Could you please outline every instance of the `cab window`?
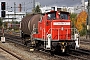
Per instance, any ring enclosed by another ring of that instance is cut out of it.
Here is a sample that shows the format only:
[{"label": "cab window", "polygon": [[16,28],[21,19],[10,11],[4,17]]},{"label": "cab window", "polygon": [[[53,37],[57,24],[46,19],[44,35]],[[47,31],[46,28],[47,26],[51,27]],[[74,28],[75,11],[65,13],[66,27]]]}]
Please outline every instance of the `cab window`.
[{"label": "cab window", "polygon": [[49,13],[48,16],[48,20],[55,19],[56,17],[56,13],[54,11],[53,13]]},{"label": "cab window", "polygon": [[60,15],[60,19],[63,19],[68,20],[68,14],[62,13]]}]

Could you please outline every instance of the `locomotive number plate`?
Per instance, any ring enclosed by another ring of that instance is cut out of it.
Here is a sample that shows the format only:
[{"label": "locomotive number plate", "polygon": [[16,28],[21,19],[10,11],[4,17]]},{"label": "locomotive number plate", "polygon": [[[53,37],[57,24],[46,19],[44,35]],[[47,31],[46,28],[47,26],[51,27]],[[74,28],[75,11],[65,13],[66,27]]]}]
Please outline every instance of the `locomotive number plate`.
[{"label": "locomotive number plate", "polygon": [[70,25],[70,22],[54,22],[53,25]]}]

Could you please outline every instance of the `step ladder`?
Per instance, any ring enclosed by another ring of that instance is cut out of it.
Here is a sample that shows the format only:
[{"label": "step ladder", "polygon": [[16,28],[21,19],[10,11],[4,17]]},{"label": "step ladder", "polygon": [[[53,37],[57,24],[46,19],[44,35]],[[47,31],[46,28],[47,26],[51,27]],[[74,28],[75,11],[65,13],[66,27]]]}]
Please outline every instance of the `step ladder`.
[{"label": "step ladder", "polygon": [[47,50],[51,50],[51,34],[48,34],[47,37],[47,41],[45,38],[44,41],[44,49]]}]

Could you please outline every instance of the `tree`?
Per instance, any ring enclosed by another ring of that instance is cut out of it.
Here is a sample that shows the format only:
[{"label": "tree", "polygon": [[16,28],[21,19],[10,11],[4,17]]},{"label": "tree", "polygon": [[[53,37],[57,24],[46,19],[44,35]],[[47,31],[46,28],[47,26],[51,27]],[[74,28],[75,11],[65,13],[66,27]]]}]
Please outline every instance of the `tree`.
[{"label": "tree", "polygon": [[81,35],[85,35],[86,29],[86,25],[87,13],[86,11],[82,11],[82,13],[81,11],[77,17],[76,24],[75,22],[76,27],[80,33]]},{"label": "tree", "polygon": [[75,25],[77,14],[76,13],[72,13],[71,15],[70,13],[70,17],[73,29],[75,26]]},{"label": "tree", "polygon": [[[84,28],[86,28],[82,26],[87,25],[86,24],[87,14],[85,11],[81,11],[83,12],[80,12],[77,18],[76,24],[76,28],[80,31]],[[84,24],[85,25],[83,25],[83,24]]]},{"label": "tree", "polygon": [[35,13],[40,13],[41,11],[40,6],[38,4],[35,8],[36,9],[31,10]]}]

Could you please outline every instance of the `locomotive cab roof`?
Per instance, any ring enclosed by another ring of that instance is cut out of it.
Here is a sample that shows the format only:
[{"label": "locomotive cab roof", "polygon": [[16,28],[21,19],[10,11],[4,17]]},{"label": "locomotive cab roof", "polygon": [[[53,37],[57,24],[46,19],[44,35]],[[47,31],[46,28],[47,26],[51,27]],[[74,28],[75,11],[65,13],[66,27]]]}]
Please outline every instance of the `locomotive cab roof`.
[{"label": "locomotive cab roof", "polygon": [[69,12],[61,11],[60,12],[60,13],[64,13],[69,14]]},{"label": "locomotive cab roof", "polygon": [[69,14],[69,12],[61,11],[53,11],[52,9],[52,11],[45,13],[48,14],[55,12],[62,13]]}]

